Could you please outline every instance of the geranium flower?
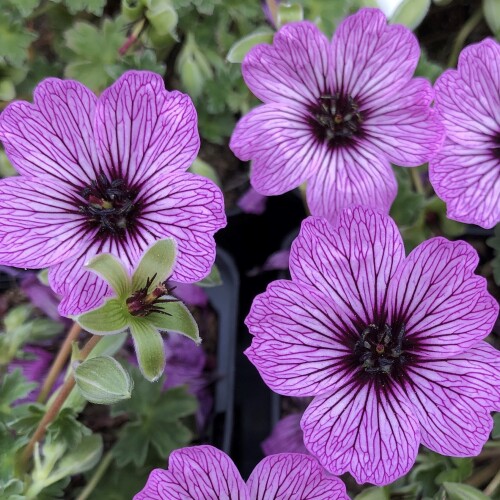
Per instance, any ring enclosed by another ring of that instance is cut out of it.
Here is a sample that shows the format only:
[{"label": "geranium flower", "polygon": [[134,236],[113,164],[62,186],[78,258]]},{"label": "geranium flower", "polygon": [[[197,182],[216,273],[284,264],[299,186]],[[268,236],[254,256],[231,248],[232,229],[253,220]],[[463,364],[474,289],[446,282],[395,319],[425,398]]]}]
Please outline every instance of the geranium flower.
[{"label": "geranium flower", "polygon": [[188,96],[175,91],[166,91],[161,76],[145,71],[128,71],[98,98],[79,82],[50,78],[39,84],[34,92],[34,103],[16,102],[10,104],[0,116],[0,136],[10,160],[21,176],[0,180],[0,263],[18,267],[35,268],[50,267],[49,280],[53,290],[64,296],[59,309],[62,315],[73,315],[94,308],[110,290],[104,281],[83,269],[84,263],[97,254],[107,252],[119,256],[130,270],[143,251],[157,239],[171,237],[176,239],[178,247],[178,264],[172,279],[181,282],[196,282],[208,274],[215,257],[213,233],[226,224],[222,194],[217,186],[205,178],[185,172],[199,150],[196,112]]},{"label": "geranium flower", "polygon": [[324,216],[333,222],[344,207],[356,204],[388,210],[398,189],[389,162],[406,166],[416,166],[428,161],[438,150],[442,142],[443,131],[430,106],[433,96],[431,84],[422,78],[412,78],[420,53],[418,41],[408,29],[399,25],[388,26],[382,12],[376,9],[363,9],[341,23],[330,43],[314,24],[305,21],[286,25],[275,35],[273,45],[262,44],[255,47],[247,54],[242,65],[242,73],[248,87],[264,103],[242,118],[236,127],[229,146],[241,160],[252,160],[251,183],[263,195],[279,195],[307,181],[307,201],[312,214]]},{"label": "geranium flower", "polygon": [[195,500],[264,500],[270,498],[312,500],[327,500],[348,499],[344,484],[337,478],[328,475],[312,457],[300,454],[277,454],[263,459],[255,468],[245,484],[232,460],[223,452],[211,446],[203,445],[174,450],[169,456],[169,470],[156,469],[152,471],[144,489],[134,496],[134,500],[183,500],[189,497]]},{"label": "geranium flower", "polygon": [[436,192],[447,204],[447,216],[457,221],[476,224],[485,228],[491,228],[500,222],[500,72],[499,68],[500,46],[494,39],[486,39],[479,43],[466,47],[460,54],[457,70],[446,70],[435,83],[436,103],[436,110],[446,129],[446,139],[442,150],[429,164],[430,180]]},{"label": "geranium flower", "polygon": [[300,427],[300,422],[302,417],[302,413],[291,413],[278,421],[274,427],[271,434],[262,442],[261,447],[263,452],[266,456],[281,453],[300,453],[307,454],[309,453],[304,444],[303,437],[303,433]]},{"label": "geranium flower", "polygon": [[492,428],[491,411],[500,410],[500,354],[482,339],[489,334],[498,314],[498,304],[487,292],[485,279],[473,274],[478,262],[477,252],[465,242],[434,238],[422,243],[405,258],[403,242],[396,225],[389,217],[370,209],[356,208],[344,211],[334,228],[324,218],[310,217],[304,221],[299,235],[292,245],[290,261],[291,281],[282,280],[271,283],[266,291],[255,299],[246,322],[254,338],[246,354],[272,389],[281,394],[293,396],[314,396],[301,421],[306,448],[333,474],[350,471],[358,482],[385,485],[405,474],[414,462],[419,444],[444,455],[461,457],[478,455]]}]

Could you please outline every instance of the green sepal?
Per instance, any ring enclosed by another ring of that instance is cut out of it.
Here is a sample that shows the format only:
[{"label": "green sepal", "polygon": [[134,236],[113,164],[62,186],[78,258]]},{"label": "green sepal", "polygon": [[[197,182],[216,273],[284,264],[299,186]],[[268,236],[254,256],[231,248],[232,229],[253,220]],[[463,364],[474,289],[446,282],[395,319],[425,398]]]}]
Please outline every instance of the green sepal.
[{"label": "green sepal", "polygon": [[215,183],[219,187],[221,187],[221,182],[219,176],[212,165],[197,157],[189,168],[188,171],[195,174],[200,175],[207,178]]},{"label": "green sepal", "polygon": [[162,336],[149,320],[144,318],[133,318],[130,325],[130,329],[133,340],[138,363],[140,369],[144,377],[150,381],[156,381],[163,373],[165,366],[166,358],[165,360],[164,344]]},{"label": "green sepal", "polygon": [[446,482],[443,483],[443,487],[447,494],[447,498],[450,500],[487,500],[491,498],[486,495],[479,490],[469,485],[464,484],[460,483]]},{"label": "green sepal", "polygon": [[205,278],[195,283],[198,286],[207,288],[211,287],[220,286],[222,283],[222,281],[218,267],[214,264],[211,269],[209,274]]},{"label": "green sepal", "polygon": [[195,320],[186,306],[182,302],[179,301],[160,304],[162,309],[169,314],[152,313],[147,316],[147,320],[153,324],[157,329],[173,332],[177,332],[190,338],[197,344],[201,343],[198,326]]},{"label": "green sepal", "polygon": [[248,52],[256,45],[265,43],[270,44],[272,43],[274,34],[272,30],[265,28],[267,29],[259,29],[239,40],[232,46],[228,53],[226,58],[228,62],[235,63],[241,63]]},{"label": "green sepal", "polygon": [[146,286],[147,281],[156,275],[155,280],[151,285],[154,286],[161,282],[165,281],[172,273],[176,260],[176,244],[175,240],[170,238],[160,240],[152,245],[143,256],[132,276],[132,291],[136,291]]},{"label": "green sepal", "polygon": [[145,15],[152,27],[158,35],[162,36],[171,35],[173,34],[178,22],[178,16],[176,11],[169,1],[171,0],[146,0],[146,11]]},{"label": "green sepal", "polygon": [[120,298],[126,298],[129,294],[131,285],[129,276],[122,264],[117,258],[110,254],[100,254],[89,261],[84,267],[90,270],[104,279],[111,287],[119,299]]},{"label": "green sepal", "polygon": [[105,335],[121,333],[128,327],[128,317],[123,305],[123,301],[112,298],[107,301],[100,307],[75,317],[74,320],[84,329],[91,333],[99,335]]},{"label": "green sepal", "polygon": [[278,8],[277,15],[277,27],[280,28],[284,25],[288,23],[293,22],[302,21],[304,18],[303,8],[301,4],[297,3],[281,3]]},{"label": "green sepal", "polygon": [[92,403],[99,404],[113,404],[124,399],[130,399],[133,386],[133,382],[130,376],[120,363],[110,356],[98,356],[87,360],[78,365],[74,371],[74,375],[76,383],[81,393],[86,400]]},{"label": "green sepal", "polygon": [[412,30],[418,27],[425,17],[431,5],[431,0],[404,0],[398,7],[390,19],[391,24],[401,24]]}]

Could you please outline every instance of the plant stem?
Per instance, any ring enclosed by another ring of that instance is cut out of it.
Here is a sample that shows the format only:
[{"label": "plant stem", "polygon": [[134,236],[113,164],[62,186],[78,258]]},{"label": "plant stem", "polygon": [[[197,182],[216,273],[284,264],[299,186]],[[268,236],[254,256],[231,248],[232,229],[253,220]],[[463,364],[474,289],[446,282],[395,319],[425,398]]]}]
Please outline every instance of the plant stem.
[{"label": "plant stem", "polygon": [[415,189],[417,193],[424,195],[425,195],[425,191],[420,175],[420,173],[417,167],[414,167],[409,169],[413,184]]},{"label": "plant stem", "polygon": [[113,459],[112,448],[105,454],[98,467],[85,487],[79,495],[76,500],[86,500],[90,495],[93,491],[101,479],[111,463]]},{"label": "plant stem", "polygon": [[44,382],[37,399],[37,402],[41,403],[45,402],[58,376],[62,370],[71,352],[73,342],[76,341],[82,329],[77,323],[74,322],[61,346],[57,355],[53,362],[48,374]]},{"label": "plant stem", "polygon": [[483,16],[483,10],[481,5],[474,13],[463,25],[456,38],[450,55],[448,61],[448,67],[455,67],[457,63],[458,56],[466,40],[470,34],[479,23]]},{"label": "plant stem", "polygon": [[[486,487],[484,490],[484,494],[490,498],[500,485],[500,469],[488,485]],[[497,462],[497,466],[499,465]]]},{"label": "plant stem", "polygon": [[132,45],[138,40],[141,33],[145,25],[145,21],[146,20],[142,19],[135,25],[133,31],[128,37],[123,44],[119,49],[119,55],[124,56]]},{"label": "plant stem", "polygon": [[275,26],[277,25],[277,24],[278,4],[277,4],[276,0],[266,0],[266,3],[269,9],[270,14]]},{"label": "plant stem", "polygon": [[[26,469],[29,460],[32,455],[35,444],[43,439],[48,426],[57,416],[64,403],[71,392],[75,384],[76,383],[72,372],[68,378],[60,389],[55,399],[38,425],[32,437],[21,455],[20,465],[22,470]],[[96,345],[102,338],[102,336],[93,335],[81,350],[79,359],[84,360]]]}]

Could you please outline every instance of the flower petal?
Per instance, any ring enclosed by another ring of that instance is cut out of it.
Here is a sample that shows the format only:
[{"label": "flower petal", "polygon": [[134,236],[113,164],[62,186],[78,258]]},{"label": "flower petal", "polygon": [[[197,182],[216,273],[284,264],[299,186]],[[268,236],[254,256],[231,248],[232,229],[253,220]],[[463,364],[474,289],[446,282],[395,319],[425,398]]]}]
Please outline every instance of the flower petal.
[{"label": "flower petal", "polygon": [[404,258],[404,246],[398,229],[391,218],[373,210],[358,207],[344,212],[335,228],[323,219],[310,217],[304,221],[299,235],[292,245],[290,260],[290,269],[293,280],[310,285],[350,312],[351,317],[356,318],[364,326],[372,322],[374,313],[382,311],[386,302],[387,287],[397,268]]},{"label": "flower petal", "polygon": [[373,150],[367,148],[361,143],[346,147],[331,149],[320,170],[309,180],[307,190],[307,202],[312,215],[323,216],[334,224],[342,210],[353,205],[361,205],[378,209],[387,213],[397,193],[397,185],[392,171],[387,161]]},{"label": "flower petal", "polygon": [[441,359],[420,361],[408,367],[405,385],[405,391],[416,409],[416,414],[420,422],[422,443],[432,450],[447,456],[476,456],[488,439],[493,423],[490,412],[500,410],[500,352],[485,342],[481,342],[458,356]]},{"label": "flower petal", "polygon": [[416,68],[420,53],[418,41],[411,31],[400,25],[394,25],[388,26],[386,18],[380,10],[364,8],[360,10],[355,14],[346,18],[339,26],[334,35],[331,46],[332,58],[335,64],[334,85],[335,90],[344,92],[355,98],[360,97],[364,104],[369,103],[372,99],[389,98],[395,90],[405,86]]},{"label": "flower petal", "polygon": [[242,118],[236,126],[231,139],[230,147],[237,157],[244,161],[252,160],[251,177],[252,186],[261,194],[270,195],[277,195],[291,190],[298,186],[318,170],[327,157],[327,146],[315,138],[307,118],[307,111],[285,106],[281,104],[266,104],[256,108]]},{"label": "flower petal", "polygon": [[195,158],[199,148],[199,137],[197,129],[197,115],[190,98],[186,95],[176,91],[166,92],[163,80],[159,75],[146,71],[128,71],[100,96],[96,110],[96,129],[98,149],[107,171],[114,174],[117,178],[126,178],[130,184],[144,183],[151,175],[166,168],[186,170]]},{"label": "flower petal", "polygon": [[306,105],[317,102],[318,98],[331,86],[327,83],[330,63],[329,42],[313,22],[304,21],[295,23],[290,23],[281,28],[274,38],[273,45],[261,44],[253,48],[245,57],[242,64],[242,72],[245,82],[252,92],[263,102],[284,103],[290,105],[301,103]]},{"label": "flower petal", "polygon": [[411,252],[399,269],[389,286],[389,323],[404,323],[406,332],[406,339],[415,345],[414,350],[419,356],[439,358],[445,353],[449,355],[459,354],[485,337],[490,333],[498,314],[498,304],[487,292],[485,278],[473,274],[478,262],[478,255],[475,249],[463,241],[451,242],[443,238],[434,238],[424,242]]},{"label": "flower petal", "polygon": [[482,42],[466,47],[461,54],[459,60],[458,70],[447,70],[438,79],[435,84],[436,98],[436,108],[445,125],[448,136],[453,140],[471,148],[494,147],[500,124],[500,79],[499,72],[500,45],[489,38]]},{"label": "flower petal", "polygon": [[206,500],[250,500],[248,495],[246,486],[233,462],[226,454],[211,446],[204,445],[184,448],[173,451],[169,457],[169,470],[155,469],[150,475],[144,489],[134,496],[134,500],[184,500],[189,497]]},{"label": "flower petal", "polygon": [[270,436],[260,444],[265,456],[280,453],[298,453],[307,454],[309,453],[304,444],[303,439],[303,433],[300,424],[302,413],[293,413],[287,415],[279,420],[275,425]]},{"label": "flower petal", "polygon": [[490,150],[480,149],[475,149],[457,144],[447,139],[440,153],[430,162],[429,167],[430,180],[438,196],[447,203],[447,217],[462,222],[476,224],[485,228],[491,228],[500,222],[500,161],[493,157]]},{"label": "flower petal", "polygon": [[420,432],[418,422],[406,397],[395,383],[376,387],[373,383],[359,383],[354,378],[332,388],[333,393],[328,396],[316,397],[306,411],[301,423],[304,434],[304,442],[309,450],[327,470],[338,475],[348,471],[352,474],[358,483],[368,482],[380,486],[389,484],[408,472],[415,460],[420,440]]},{"label": "flower petal", "polygon": [[362,127],[364,133],[363,140],[369,142],[381,155],[385,155],[392,163],[405,166],[417,166],[428,161],[437,153],[442,145],[444,134],[444,128],[430,105],[434,96],[431,85],[426,79],[416,78],[406,84],[404,88],[399,92],[377,104],[372,103],[366,111],[366,118],[363,122]]},{"label": "flower petal", "polygon": [[315,459],[306,455],[295,453],[283,453],[264,458],[255,468],[249,478],[247,484],[251,500],[287,499],[328,500],[348,499],[344,485],[340,479],[328,475]]},{"label": "flower petal", "polygon": [[17,267],[41,268],[56,264],[77,253],[86,237],[83,226],[85,222],[72,199],[74,195],[70,187],[47,176],[37,178],[13,177],[0,180],[0,220],[0,263]]},{"label": "flower petal", "polygon": [[352,352],[349,346],[349,337],[354,328],[347,314],[339,307],[309,286],[282,280],[271,283],[265,292],[255,298],[250,312],[246,319],[246,323],[250,331],[254,336],[251,347],[244,352],[258,370],[268,386],[280,394],[295,396],[307,396],[324,393],[330,390],[331,384],[346,375],[349,370],[349,363],[343,359]]},{"label": "flower petal", "polygon": [[172,238],[176,239],[178,252],[176,266],[171,280],[187,283],[198,281],[209,274],[215,258],[215,243],[212,234],[226,225],[226,219],[224,211],[223,196],[220,190],[212,181],[197,175],[177,171],[173,174],[156,176],[143,188],[141,202],[143,206],[141,213],[141,223],[150,233],[155,234],[157,238]]},{"label": "flower petal", "polygon": [[65,180],[76,186],[82,186],[95,178],[99,167],[92,124],[97,98],[92,92],[77,81],[47,78],[37,86],[34,93],[34,104],[21,101],[14,102],[5,109],[0,118],[0,139],[4,144],[7,155],[19,173],[29,176],[47,175],[59,180]]}]

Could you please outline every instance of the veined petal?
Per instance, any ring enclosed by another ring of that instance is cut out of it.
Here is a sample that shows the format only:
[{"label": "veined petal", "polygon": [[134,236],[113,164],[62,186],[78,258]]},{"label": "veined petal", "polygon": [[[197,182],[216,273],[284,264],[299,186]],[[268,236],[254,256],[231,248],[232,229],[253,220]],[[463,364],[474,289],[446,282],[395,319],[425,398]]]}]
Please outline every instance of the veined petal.
[{"label": "veined petal", "polygon": [[420,430],[412,408],[407,398],[395,383],[376,387],[373,382],[362,383],[352,379],[332,388],[333,394],[316,397],[306,411],[301,423],[304,434],[304,442],[309,450],[328,471],[339,475],[349,470],[359,484],[367,482],[380,486],[389,484],[408,472],[415,460],[420,440]]},{"label": "veined petal", "polygon": [[261,44],[253,48],[245,57],[242,64],[242,72],[245,82],[252,92],[261,100],[266,103],[274,102],[292,105],[299,103],[307,105],[313,103],[329,88],[328,81],[329,68],[331,64],[328,40],[312,22],[304,21],[295,23],[290,23],[281,28],[274,38],[273,45]]},{"label": "veined petal", "polygon": [[401,265],[389,286],[389,324],[404,323],[406,332],[405,338],[414,345],[414,351],[420,356],[435,358],[441,358],[443,354],[456,355],[471,347],[490,333],[498,314],[498,304],[487,292],[485,278],[473,274],[479,260],[476,250],[463,241],[451,242],[443,238],[434,238],[424,242],[414,249]]},{"label": "veined petal", "polygon": [[76,81],[47,78],[36,87],[34,94],[34,104],[21,101],[12,102],[2,113],[0,119],[0,139],[4,144],[7,155],[19,173],[29,176],[47,175],[54,179],[65,180],[76,186],[81,186],[96,178],[99,167],[92,124],[97,97],[83,85]]},{"label": "veined petal", "polygon": [[494,157],[492,151],[487,149],[473,149],[468,146],[462,146],[448,139],[439,153],[429,164],[430,180],[438,196],[447,203],[447,217],[465,223],[473,223],[485,228],[491,228],[500,222],[500,161]]},{"label": "veined petal", "polygon": [[233,462],[226,454],[211,446],[204,445],[184,448],[173,451],[169,457],[169,470],[155,469],[150,475],[144,489],[134,496],[134,500],[184,500],[189,497],[206,500],[250,500],[247,492],[247,488]]},{"label": "veined petal", "polygon": [[159,379],[163,373],[166,361],[165,356],[164,342],[162,336],[146,317],[129,317],[129,325],[134,344],[134,349],[136,354],[139,367],[144,377],[149,381],[153,382]]},{"label": "veined petal", "polygon": [[215,259],[215,243],[212,234],[226,225],[226,217],[224,211],[223,197],[219,188],[211,181],[203,177],[188,173],[176,172],[175,174],[154,176],[142,192],[142,200],[143,206],[140,222],[147,232],[155,234],[157,238],[174,238],[177,243],[177,263],[171,280],[187,283],[198,281],[208,275]]},{"label": "veined petal", "polygon": [[254,500],[287,499],[322,500],[331,500],[348,499],[344,485],[340,479],[328,475],[315,459],[306,455],[294,453],[283,453],[264,458],[254,469],[247,482],[250,498]]},{"label": "veined petal", "polygon": [[37,178],[13,177],[0,180],[0,217],[2,221],[0,225],[0,263],[17,267],[41,268],[56,264],[78,253],[87,236],[84,226],[85,222],[73,200],[73,193],[70,187],[47,176]]},{"label": "veined petal", "polygon": [[344,360],[352,352],[350,345],[356,342],[350,338],[354,329],[350,318],[341,308],[308,285],[281,280],[271,283],[265,292],[255,298],[250,312],[245,321],[250,331],[254,335],[251,346],[245,353],[258,370],[268,386],[280,394],[295,396],[309,396],[328,392],[332,384],[349,373],[349,363]]},{"label": "veined petal", "polygon": [[315,288],[335,303],[339,304],[364,326],[375,320],[374,315],[382,311],[387,301],[387,287],[400,263],[404,258],[404,246],[398,229],[391,218],[373,210],[358,207],[343,212],[336,227],[331,226],[326,220],[312,216],[303,222],[300,233],[292,245],[290,260],[290,271],[294,282],[306,283]]},{"label": "veined petal", "polygon": [[244,161],[252,160],[251,175],[251,184],[259,193],[267,195],[277,195],[291,190],[298,186],[318,170],[327,158],[327,147],[315,138],[307,118],[308,113],[306,109],[295,108],[280,104],[265,104],[254,109],[238,122],[231,138],[230,147],[237,157]]},{"label": "veined petal", "polygon": [[387,99],[386,94],[381,94],[379,102],[371,102],[366,109],[366,118],[363,122],[362,127],[364,133],[363,140],[371,144],[382,156],[386,156],[392,163],[405,166],[417,166],[428,161],[440,150],[444,137],[444,128],[430,105],[434,96],[431,85],[426,79],[416,78],[406,84],[399,92]]},{"label": "veined petal", "polygon": [[356,205],[361,205],[388,212],[397,192],[397,185],[392,171],[387,161],[373,150],[366,147],[362,142],[351,146],[331,149],[322,166],[316,174],[310,178],[307,188],[307,202],[312,215],[324,217],[334,224],[343,209]]},{"label": "veined petal", "polygon": [[84,329],[91,333],[98,335],[103,335],[116,334],[124,331],[128,326],[128,319],[124,309],[122,301],[113,298],[108,300],[101,306],[88,312],[74,318]]},{"label": "veined petal", "polygon": [[432,450],[447,456],[473,456],[478,455],[487,439],[494,424],[489,412],[500,409],[500,352],[485,342],[481,342],[465,352],[454,357],[447,357],[442,359],[424,360],[408,366],[404,389],[414,406],[420,423],[422,443]]},{"label": "veined petal", "polygon": [[98,151],[107,171],[119,178],[126,178],[130,184],[144,183],[152,175],[165,169],[171,170],[175,169],[186,170],[197,155],[199,147],[199,136],[197,130],[197,115],[190,98],[186,95],[176,91],[170,92],[165,90],[163,79],[159,75],[146,71],[128,71],[101,95],[97,104],[95,125],[96,129]]},{"label": "veined petal", "polygon": [[418,61],[420,53],[418,41],[410,30],[400,25],[387,25],[387,21],[381,10],[364,8],[360,10],[355,14],[346,18],[338,27],[332,40],[331,50],[335,71],[334,76],[334,90],[345,92],[355,98],[361,99],[364,104],[369,103],[372,98],[382,94],[389,99],[393,92],[407,84],[408,80],[412,77]]}]

